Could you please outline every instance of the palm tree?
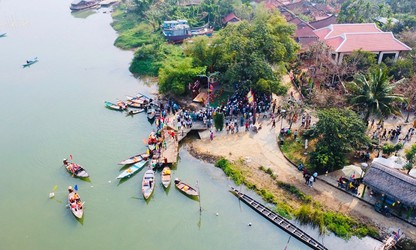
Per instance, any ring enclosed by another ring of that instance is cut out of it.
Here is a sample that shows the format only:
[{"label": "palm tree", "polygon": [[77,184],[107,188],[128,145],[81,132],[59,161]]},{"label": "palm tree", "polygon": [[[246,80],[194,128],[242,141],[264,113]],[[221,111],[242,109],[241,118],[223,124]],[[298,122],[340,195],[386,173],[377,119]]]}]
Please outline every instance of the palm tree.
[{"label": "palm tree", "polygon": [[368,77],[362,74],[357,75],[352,83],[352,92],[350,98],[350,103],[357,107],[365,113],[365,121],[372,115],[374,115],[382,118],[387,117],[392,114],[400,115],[400,108],[398,104],[405,102],[405,99],[400,95],[392,93],[397,83],[390,83],[390,79],[382,68],[377,70],[374,70],[369,73]]}]

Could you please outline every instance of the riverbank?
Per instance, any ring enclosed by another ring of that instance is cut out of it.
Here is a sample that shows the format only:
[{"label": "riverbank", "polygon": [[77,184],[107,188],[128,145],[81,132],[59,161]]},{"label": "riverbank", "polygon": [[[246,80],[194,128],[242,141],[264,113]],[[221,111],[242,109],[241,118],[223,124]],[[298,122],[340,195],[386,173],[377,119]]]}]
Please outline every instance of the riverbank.
[{"label": "riverbank", "polygon": [[276,140],[277,131],[271,128],[271,124],[263,123],[263,129],[256,134],[243,132],[228,135],[224,132],[216,133],[214,138],[211,142],[208,137],[203,135],[201,140],[196,140],[191,143],[187,144],[189,151],[196,157],[213,163],[222,157],[229,159],[238,170],[242,172],[248,183],[254,184],[256,189],[271,193],[274,197],[278,197],[277,203],[288,204],[294,211],[304,205],[304,202],[289,191],[285,191],[279,183],[286,183],[295,187],[302,193],[311,197],[312,201],[317,202],[321,205],[323,210],[338,212],[349,216],[360,223],[373,226],[378,229],[381,236],[388,232],[389,228],[395,228],[400,227],[409,239],[415,240],[416,236],[414,227],[407,225],[395,218],[387,218],[380,214],[374,212],[373,207],[356,199],[349,195],[318,180],[314,184],[312,188],[305,185],[302,174],[286,160],[280,151],[277,145]]}]

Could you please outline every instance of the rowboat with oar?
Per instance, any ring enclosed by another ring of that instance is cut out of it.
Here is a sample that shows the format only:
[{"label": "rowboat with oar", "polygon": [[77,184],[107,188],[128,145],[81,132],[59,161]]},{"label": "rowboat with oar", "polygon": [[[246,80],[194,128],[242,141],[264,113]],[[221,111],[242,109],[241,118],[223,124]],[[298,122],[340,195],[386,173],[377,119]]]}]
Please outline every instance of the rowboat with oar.
[{"label": "rowboat with oar", "polygon": [[135,155],[129,158],[118,163],[118,165],[124,165],[133,164],[138,162],[143,161],[148,159],[149,155],[145,153],[140,154],[136,155]]},{"label": "rowboat with oar", "polygon": [[67,170],[69,172],[74,176],[81,178],[85,178],[89,177],[89,175],[85,169],[82,166],[75,163],[69,162],[66,158],[65,160],[64,158],[63,163]]},{"label": "rowboat with oar", "polygon": [[153,170],[151,169],[150,169],[146,171],[143,177],[142,184],[142,191],[143,195],[146,200],[150,197],[153,192],[155,184],[155,174]]},{"label": "rowboat with oar", "polygon": [[83,216],[83,203],[80,198],[79,194],[75,191],[73,189],[70,185],[68,188],[68,200],[69,208],[70,208],[73,215],[79,219],[81,219]]},{"label": "rowboat with oar", "polygon": [[174,182],[175,182],[175,186],[181,191],[185,194],[192,197],[197,197],[199,195],[198,191],[189,185],[185,183],[183,183],[180,179],[176,178]]},{"label": "rowboat with oar", "polygon": [[161,173],[161,175],[162,185],[166,188],[168,188],[171,182],[172,175],[171,173],[171,169],[167,166],[165,167],[164,167]]},{"label": "rowboat with oar", "polygon": [[148,161],[146,160],[142,161],[141,161],[131,166],[125,170],[121,173],[120,174],[117,178],[117,179],[121,179],[127,177],[129,177],[140,170],[145,166]]}]

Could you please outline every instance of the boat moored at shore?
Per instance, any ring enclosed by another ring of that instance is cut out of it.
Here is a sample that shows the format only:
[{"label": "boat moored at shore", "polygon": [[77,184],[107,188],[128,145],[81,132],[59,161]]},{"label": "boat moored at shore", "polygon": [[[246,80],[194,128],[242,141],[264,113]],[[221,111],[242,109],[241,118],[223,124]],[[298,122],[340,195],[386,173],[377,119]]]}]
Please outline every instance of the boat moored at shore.
[{"label": "boat moored at shore", "polygon": [[73,11],[78,11],[91,8],[98,7],[100,6],[100,0],[75,0],[75,1],[71,3],[70,9]]}]

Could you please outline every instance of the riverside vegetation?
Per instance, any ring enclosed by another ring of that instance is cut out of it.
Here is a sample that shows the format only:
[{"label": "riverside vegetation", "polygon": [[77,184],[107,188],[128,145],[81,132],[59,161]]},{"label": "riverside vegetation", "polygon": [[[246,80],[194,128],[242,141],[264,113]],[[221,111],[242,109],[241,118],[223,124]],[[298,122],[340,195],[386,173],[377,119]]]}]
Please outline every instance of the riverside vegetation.
[{"label": "riverside vegetation", "polygon": [[264,188],[260,188],[247,177],[252,175],[251,170],[245,166],[242,160],[234,163],[224,158],[222,158],[216,161],[215,166],[222,169],[226,175],[230,177],[237,185],[243,184],[261,196],[268,203],[275,205],[274,211],[290,220],[294,217],[302,223],[311,225],[318,228],[321,234],[332,232],[341,238],[348,239],[352,236],[363,237],[368,235],[379,239],[378,230],[372,226],[364,224],[350,217],[338,212],[328,210],[318,202],[314,201],[311,196],[306,195],[293,185],[276,180],[276,175],[270,170],[260,166],[260,170],[270,177],[273,185],[285,191],[276,195],[275,193]]}]

